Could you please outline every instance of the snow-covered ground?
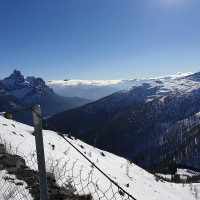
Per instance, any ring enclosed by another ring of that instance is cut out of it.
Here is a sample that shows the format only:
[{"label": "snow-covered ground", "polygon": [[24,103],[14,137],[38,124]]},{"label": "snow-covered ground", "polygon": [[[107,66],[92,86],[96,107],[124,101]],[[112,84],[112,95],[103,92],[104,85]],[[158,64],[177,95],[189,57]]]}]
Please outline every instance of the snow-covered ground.
[{"label": "snow-covered ground", "polygon": [[177,174],[178,174],[182,176],[191,176],[191,177],[195,175],[196,175],[200,176],[200,172],[198,172],[188,169],[179,169],[177,170]]},{"label": "snow-covered ground", "polygon": [[22,181],[17,179],[16,176],[8,174],[6,170],[0,170],[0,194],[1,200],[14,200],[18,199],[23,200],[30,199],[30,200],[34,199],[31,196],[31,195],[26,187],[27,187],[27,185],[26,183]]},{"label": "snow-covered ground", "polygon": [[117,91],[125,89],[139,84],[154,81],[164,81],[173,80],[177,78],[180,78],[191,74],[193,73],[190,72],[186,73],[178,73],[174,75],[170,75],[157,77],[153,78],[135,79],[125,80],[121,79],[117,80],[84,80],[74,79],[58,80],[54,80],[46,81],[46,84],[50,87],[57,93],[63,96],[72,97],[77,96],[82,98],[91,99],[95,100],[103,97],[113,93]]},{"label": "snow-covered ground", "polygon": [[[133,164],[130,164],[126,159],[98,149],[91,146],[79,140],[69,139],[72,144],[82,152],[98,166],[112,179],[120,185],[125,190],[138,200],[200,200],[200,183],[192,184],[193,185],[185,184],[186,185],[165,182],[156,180],[154,176],[141,168]],[[83,157],[59,135],[52,131],[43,130],[45,156],[47,160],[55,160],[59,161],[60,173],[62,173],[62,166],[67,163],[66,167],[63,171],[62,175],[57,182],[60,184],[68,179],[67,169],[71,169],[75,162],[73,171],[75,176],[82,170],[82,176],[87,178],[90,173],[92,173],[92,179],[94,183],[98,182],[98,187],[103,191],[109,190],[110,182],[99,172],[95,169],[91,168],[91,164]],[[35,151],[35,139],[32,133],[34,128],[14,121],[6,119],[0,116],[0,133],[1,139],[8,144],[10,143],[14,149],[16,149],[23,154],[25,159],[32,153]],[[94,186],[89,184],[90,192],[94,190]],[[110,189],[107,194],[108,198],[112,196]],[[99,198],[93,194],[94,200]],[[46,166],[49,171],[51,166]],[[35,168],[31,165],[30,163],[30,168]],[[103,153],[106,156],[102,156],[102,151]],[[121,199],[120,197],[116,197],[117,199]],[[113,188],[115,190],[114,185]]]},{"label": "snow-covered ground", "polygon": [[[200,176],[200,172],[195,171],[188,169],[183,169],[179,168],[178,170],[177,168],[177,173],[175,174],[179,175],[181,180],[186,180],[188,176],[191,177],[196,176]],[[157,175],[161,177],[166,178],[171,180],[173,175],[169,174],[162,174],[158,173]]]}]

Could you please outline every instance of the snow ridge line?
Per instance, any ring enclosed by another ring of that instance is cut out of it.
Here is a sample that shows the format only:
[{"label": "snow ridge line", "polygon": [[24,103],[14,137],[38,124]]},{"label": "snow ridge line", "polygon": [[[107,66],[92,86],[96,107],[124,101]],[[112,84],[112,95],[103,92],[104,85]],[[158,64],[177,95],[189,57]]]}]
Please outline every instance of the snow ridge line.
[{"label": "snow ridge line", "polygon": [[121,187],[107,175],[94,163],[78,149],[65,137],[63,133],[59,132],[55,127],[40,115],[32,108],[34,107],[29,107],[31,108],[26,108],[12,111],[10,112],[6,112],[5,115],[10,116],[10,114],[18,112],[21,112],[29,110],[33,112],[47,124],[60,136],[69,144],[80,154],[94,167],[103,175],[113,184],[118,188],[119,193],[126,194],[128,197],[129,200],[129,197],[134,200],[138,200],[135,198]]}]

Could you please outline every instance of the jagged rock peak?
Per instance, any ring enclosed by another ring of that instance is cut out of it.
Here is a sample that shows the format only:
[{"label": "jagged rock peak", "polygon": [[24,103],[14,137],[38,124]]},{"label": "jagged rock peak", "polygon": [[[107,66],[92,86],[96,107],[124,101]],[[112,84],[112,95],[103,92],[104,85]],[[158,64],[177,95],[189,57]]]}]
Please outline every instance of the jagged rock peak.
[{"label": "jagged rock peak", "polygon": [[18,88],[20,88],[27,84],[25,80],[23,74],[22,76],[21,72],[15,69],[13,73],[8,77],[4,78],[3,81],[4,87],[8,89],[8,90],[12,90]]},{"label": "jagged rock peak", "polygon": [[4,79],[15,79],[17,81],[24,82],[24,77],[21,73],[21,72],[15,69],[11,75],[8,77]]},{"label": "jagged rock peak", "polygon": [[20,76],[21,74],[21,72],[15,69],[14,70],[13,75]]},{"label": "jagged rock peak", "polygon": [[3,88],[8,92],[19,99],[23,99],[24,102],[26,102],[30,101],[36,97],[34,96],[44,96],[48,94],[54,94],[53,90],[46,85],[45,86],[45,81],[41,78],[36,78],[33,76],[29,76],[25,79],[21,72],[15,69],[13,73],[8,77],[3,79],[2,82],[2,87],[0,84],[0,88]]},{"label": "jagged rock peak", "polygon": [[11,86],[11,85],[14,86],[24,85],[22,86],[28,85],[29,87],[36,86],[45,86],[45,81],[41,78],[36,78],[33,76],[29,76],[25,79],[23,75],[22,76],[21,72],[15,69],[12,74],[8,77],[4,78],[3,83],[4,81],[4,84]]},{"label": "jagged rock peak", "polygon": [[29,76],[25,79],[30,85],[35,86],[45,86],[45,81],[41,78],[36,78],[33,76]]}]

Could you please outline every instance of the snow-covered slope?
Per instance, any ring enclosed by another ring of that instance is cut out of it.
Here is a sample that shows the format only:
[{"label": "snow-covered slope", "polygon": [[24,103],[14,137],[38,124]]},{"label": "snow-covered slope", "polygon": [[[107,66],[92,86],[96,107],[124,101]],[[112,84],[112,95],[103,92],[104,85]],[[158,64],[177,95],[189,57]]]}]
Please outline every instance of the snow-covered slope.
[{"label": "snow-covered slope", "polygon": [[[171,128],[181,120],[186,119],[190,116],[200,112],[200,73],[196,73],[191,75],[167,81],[154,81],[137,85],[125,90],[120,91],[99,100],[78,108],[59,113],[48,119],[61,132],[70,131],[75,136],[97,147],[127,158],[131,158],[136,163],[142,166],[148,166],[156,164],[162,161],[167,165],[174,163],[187,165],[187,166],[199,168],[199,158],[197,154],[199,147],[198,127],[194,127],[192,122],[189,133],[185,123],[181,123],[177,130]],[[195,137],[187,137],[192,134]],[[162,142],[163,137],[166,142]],[[162,148],[162,152],[157,150]]]},{"label": "snow-covered slope", "polygon": [[[108,175],[124,189],[138,200],[195,200],[200,199],[199,193],[195,195],[193,190],[187,183],[183,188],[182,184],[177,184],[165,182],[157,181],[153,175],[133,164],[128,165],[128,176],[127,173],[127,160],[121,157],[116,156],[112,154],[98,149],[86,144],[79,140],[70,140],[71,143],[84,153]],[[77,173],[81,168],[87,177],[91,169],[91,164],[81,156],[78,152],[56,133],[52,131],[43,131],[44,139],[44,144],[46,160],[51,159],[60,160],[60,166],[67,161],[68,165],[73,165],[73,162],[76,162]],[[13,148],[17,148],[18,152],[22,152],[24,155],[25,160],[27,156],[35,150],[35,139],[32,133],[34,128],[11,120],[8,120],[0,116],[0,137],[6,142],[11,144]],[[110,186],[110,182],[97,171],[93,168],[93,177],[94,181],[99,179],[98,185],[101,190],[107,190]],[[197,184],[192,184],[192,188],[194,187],[200,192],[200,183]],[[66,178],[65,176],[62,178],[63,182]],[[94,195],[94,199],[98,199],[95,195]],[[100,155],[103,152],[105,156]],[[125,186],[129,183],[129,187]],[[51,147],[55,144],[54,148]],[[92,184],[91,189],[92,191]]]},{"label": "snow-covered slope", "polygon": [[186,73],[178,73],[175,75],[169,75],[160,77],[152,78],[141,79],[121,80],[78,80],[74,79],[70,80],[66,79],[67,80],[56,80],[46,81],[46,84],[50,87],[57,93],[63,96],[74,97],[72,96],[77,96],[83,98],[91,99],[96,100],[120,90],[122,90],[136,85],[153,81],[164,81],[171,80],[193,74],[190,72]]},{"label": "snow-covered slope", "polygon": [[[60,113],[57,114],[48,119],[57,126],[56,127],[62,132],[66,130],[70,130],[78,137],[91,130],[109,121],[114,119],[119,116],[134,109],[138,108],[146,103],[158,98],[159,98],[172,92],[190,93],[191,91],[196,89],[200,87],[200,83],[197,79],[200,75],[200,73],[196,73],[191,75],[166,81],[152,81],[147,83],[143,83],[118,92],[112,94],[99,100],[78,108]],[[75,125],[78,121],[79,126]]]},{"label": "snow-covered slope", "polygon": [[[6,170],[0,170],[0,194],[1,200],[15,200],[17,196],[18,197],[21,197],[20,199],[22,200],[26,200],[23,198],[22,197],[26,197],[26,198],[31,200],[33,199],[27,188],[27,184],[25,182],[21,182],[23,181],[17,179],[16,176],[8,174]],[[2,191],[3,189],[4,193],[3,196],[1,191]]]}]

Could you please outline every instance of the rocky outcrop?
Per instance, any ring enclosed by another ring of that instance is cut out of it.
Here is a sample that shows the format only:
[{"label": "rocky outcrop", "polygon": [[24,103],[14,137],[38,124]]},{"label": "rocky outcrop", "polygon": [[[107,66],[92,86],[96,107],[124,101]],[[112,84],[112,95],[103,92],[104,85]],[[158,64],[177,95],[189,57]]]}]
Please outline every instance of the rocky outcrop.
[{"label": "rocky outcrop", "polygon": [[[23,181],[23,182],[19,182],[15,183],[18,184],[23,184],[23,183],[24,181],[27,185],[27,188],[32,196],[35,200],[40,200],[40,199],[39,176],[37,171],[31,169],[26,165],[25,160],[21,157],[17,155],[12,155],[7,153],[5,148],[3,144],[0,144],[0,170],[5,170],[10,174],[15,175],[17,179]],[[47,180],[48,188],[49,200],[65,200],[69,199],[80,200],[91,200],[93,196],[89,195],[78,195],[74,193],[74,188],[62,187],[58,186],[55,179],[54,175],[50,173],[47,173]]]}]

